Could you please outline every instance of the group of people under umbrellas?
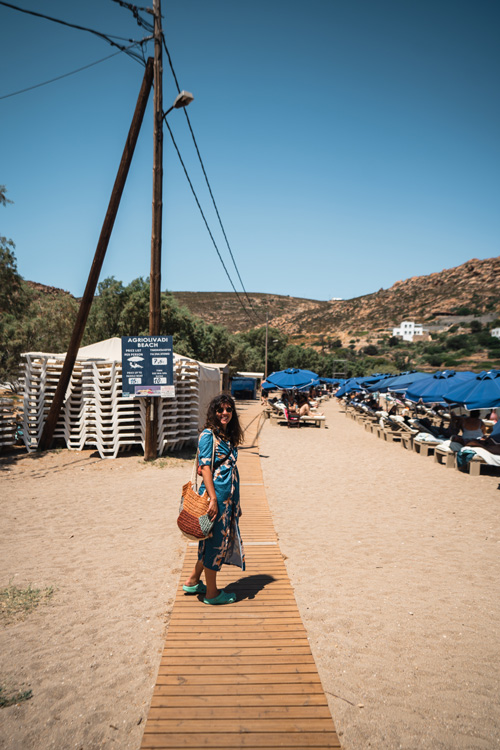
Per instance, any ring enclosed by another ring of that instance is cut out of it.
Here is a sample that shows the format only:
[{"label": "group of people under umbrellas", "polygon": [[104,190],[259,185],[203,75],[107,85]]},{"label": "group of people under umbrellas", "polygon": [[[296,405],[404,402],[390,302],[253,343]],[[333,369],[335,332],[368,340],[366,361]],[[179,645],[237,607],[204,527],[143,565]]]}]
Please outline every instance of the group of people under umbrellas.
[{"label": "group of people under umbrellas", "polygon": [[[500,455],[500,425],[497,414],[497,409],[500,405],[500,371],[493,370],[480,373],[453,371],[439,371],[431,375],[419,372],[407,373],[390,378],[384,377],[372,378],[371,382],[360,382],[348,384],[343,388],[347,393],[357,388],[358,392],[363,392],[363,399],[373,399],[375,392],[392,392],[394,396],[402,398],[408,403],[430,407],[437,412],[451,409],[451,419],[446,427],[441,423],[439,437],[446,438],[467,448],[482,447],[491,454]],[[489,435],[483,419],[493,423],[493,427]],[[466,413],[460,415],[456,413],[457,408]],[[336,395],[342,395],[339,390]]]}]

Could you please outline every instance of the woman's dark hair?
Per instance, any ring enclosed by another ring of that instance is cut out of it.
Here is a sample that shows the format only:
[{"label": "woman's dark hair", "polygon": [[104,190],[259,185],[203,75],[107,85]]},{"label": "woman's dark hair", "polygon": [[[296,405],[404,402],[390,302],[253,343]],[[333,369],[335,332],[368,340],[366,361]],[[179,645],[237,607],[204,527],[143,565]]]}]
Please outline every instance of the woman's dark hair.
[{"label": "woman's dark hair", "polygon": [[226,431],[225,435],[230,441],[235,448],[243,442],[243,433],[239,421],[234,400],[229,394],[222,393],[211,400],[208,407],[205,425],[205,429],[213,430],[217,434],[221,434],[220,429],[220,423],[217,417],[217,410],[223,406],[228,405],[232,407],[232,417],[226,427]]},{"label": "woman's dark hair", "polygon": [[472,418],[479,418],[480,414],[480,410],[476,409],[470,411],[470,415],[468,415]]},{"label": "woman's dark hair", "polygon": [[297,394],[297,403],[299,407],[307,403],[308,403],[308,398],[306,393],[299,391]]}]

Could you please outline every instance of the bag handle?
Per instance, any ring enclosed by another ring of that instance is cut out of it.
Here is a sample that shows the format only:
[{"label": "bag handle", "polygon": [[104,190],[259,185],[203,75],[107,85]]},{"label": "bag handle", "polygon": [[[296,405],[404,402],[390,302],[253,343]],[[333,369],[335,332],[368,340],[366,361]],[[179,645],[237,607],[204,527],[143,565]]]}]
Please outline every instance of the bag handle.
[{"label": "bag handle", "polygon": [[[192,473],[191,482],[194,487],[197,492],[197,486],[198,472],[197,474],[198,464],[199,448],[197,448],[196,456],[194,462]],[[214,433],[212,432],[213,437],[212,452],[210,467],[213,473],[214,463],[216,443],[216,438]]]}]

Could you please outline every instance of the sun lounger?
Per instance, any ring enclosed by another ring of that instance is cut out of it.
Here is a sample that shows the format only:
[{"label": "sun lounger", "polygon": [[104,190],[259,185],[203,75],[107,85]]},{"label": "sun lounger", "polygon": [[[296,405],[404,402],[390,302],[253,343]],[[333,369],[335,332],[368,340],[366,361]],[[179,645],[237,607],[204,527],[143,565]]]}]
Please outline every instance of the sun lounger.
[{"label": "sun lounger", "polygon": [[[500,468],[500,455],[496,455],[491,453],[485,449],[480,447],[472,447],[468,448],[465,446],[466,450],[474,451],[474,456],[468,464],[468,473],[472,476],[479,476],[481,472],[481,468],[485,466],[491,466]],[[460,468],[457,461],[456,469]]]},{"label": "sun lounger", "polygon": [[323,415],[308,414],[310,415],[302,416],[300,418],[301,422],[305,424],[314,424],[316,427],[321,428],[325,427],[326,423],[326,417]]},{"label": "sun lounger", "polygon": [[402,433],[401,436],[401,445],[404,449],[409,450],[413,450],[413,441],[414,435],[408,432],[406,433]]},{"label": "sun lounger", "polygon": [[447,468],[455,468],[455,452],[445,446],[439,445],[435,446],[434,453],[434,458],[435,462],[443,465]]},{"label": "sun lounger", "polygon": [[425,433],[419,432],[413,439],[413,447],[414,451],[424,456],[433,455],[436,446],[441,445],[444,441],[436,438],[429,433]]}]

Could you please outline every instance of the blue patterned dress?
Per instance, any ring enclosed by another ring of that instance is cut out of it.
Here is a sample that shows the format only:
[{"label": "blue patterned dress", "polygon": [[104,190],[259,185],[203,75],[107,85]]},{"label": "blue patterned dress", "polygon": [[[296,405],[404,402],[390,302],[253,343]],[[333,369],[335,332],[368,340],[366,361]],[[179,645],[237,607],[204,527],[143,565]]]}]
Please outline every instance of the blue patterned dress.
[{"label": "blue patterned dress", "polygon": [[[241,513],[240,506],[239,477],[236,465],[238,450],[218,435],[214,459],[215,470],[213,474],[214,485],[217,497],[218,513],[211,537],[199,543],[198,559],[203,561],[204,566],[212,570],[219,571],[223,563],[235,565],[245,569],[245,562],[244,551],[239,530],[238,520]],[[214,434],[212,430],[204,428],[199,438],[199,453],[198,460],[199,466],[211,466]],[[198,490],[201,496],[206,489],[203,482]]]}]

